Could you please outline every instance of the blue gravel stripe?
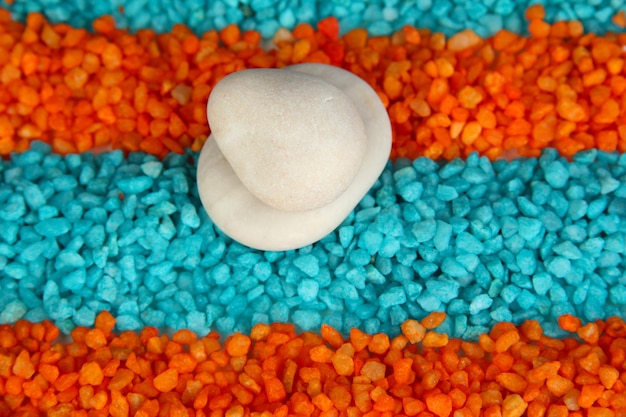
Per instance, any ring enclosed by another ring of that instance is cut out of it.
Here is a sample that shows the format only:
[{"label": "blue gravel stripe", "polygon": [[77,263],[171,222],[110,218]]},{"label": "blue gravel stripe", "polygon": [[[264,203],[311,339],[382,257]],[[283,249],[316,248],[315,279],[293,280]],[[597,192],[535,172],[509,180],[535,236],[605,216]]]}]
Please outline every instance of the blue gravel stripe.
[{"label": "blue gravel stripe", "polygon": [[492,35],[503,28],[519,33],[526,33],[525,10],[529,5],[540,3],[545,4],[548,22],[577,19],[584,23],[586,32],[603,34],[608,31],[619,32],[623,30],[612,23],[611,17],[620,10],[626,11],[626,3],[621,0],[593,0],[579,1],[547,0],[494,0],[472,1],[442,0],[418,0],[402,2],[385,0],[352,0],[348,2],[339,0],[177,0],[170,1],[162,0],[15,0],[9,5],[5,0],[1,0],[0,5],[11,10],[16,19],[24,20],[28,12],[42,12],[53,22],[63,22],[78,27],[90,27],[94,19],[105,14],[113,15],[120,26],[129,28],[133,31],[144,28],[151,28],[159,32],[168,32],[175,23],[183,23],[199,34],[212,29],[220,29],[229,24],[237,24],[245,30],[256,29],[267,38],[271,37],[279,27],[293,28],[297,23],[315,23],[324,17],[333,16],[339,18],[343,32],[358,27],[368,28],[372,35],[388,35],[407,24],[442,32],[449,35],[468,28],[485,37]]},{"label": "blue gravel stripe", "polygon": [[588,150],[568,162],[549,149],[540,158],[494,162],[473,155],[467,160],[438,164],[425,158],[390,164],[375,185],[341,227],[316,244],[291,252],[261,252],[237,245],[217,231],[201,207],[195,185],[195,155],[170,155],[162,162],[138,152],[125,158],[121,152],[62,156],[51,153],[49,146],[36,142],[31,150],[0,163],[0,323],[12,323],[22,317],[35,322],[50,318],[66,333],[76,325],[92,326],[96,313],[105,308],[116,316],[119,330],[139,329],[148,324],[160,328],[189,328],[201,334],[213,328],[223,333],[248,332],[255,322],[293,321],[301,330],[318,329],[322,321],[346,332],[353,327],[393,334],[406,318],[421,318],[431,311],[445,311],[449,316],[441,330],[455,337],[473,339],[499,321],[539,320],[550,335],[561,336],[555,319],[568,312],[589,321],[614,315],[626,316],[625,240],[626,218],[626,157]]}]

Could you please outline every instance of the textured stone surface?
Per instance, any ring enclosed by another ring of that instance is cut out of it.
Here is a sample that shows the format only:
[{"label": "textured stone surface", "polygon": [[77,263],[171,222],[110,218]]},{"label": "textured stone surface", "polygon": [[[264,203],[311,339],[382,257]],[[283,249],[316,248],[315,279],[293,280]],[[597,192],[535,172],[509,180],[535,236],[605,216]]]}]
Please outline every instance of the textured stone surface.
[{"label": "textured stone surface", "polygon": [[[387,163],[391,146],[391,127],[388,115],[374,90],[364,81],[350,72],[332,66],[316,64],[302,64],[279,70],[251,70],[253,75],[234,74],[223,80],[214,90],[219,106],[210,98],[207,108],[209,121],[213,133],[202,150],[198,164],[198,187],[202,202],[210,217],[221,230],[242,244],[262,250],[288,250],[308,245],[322,238],[336,228],[359,202],[375,182]],[[319,120],[319,124],[310,124],[310,120]],[[326,152],[329,146],[333,147],[333,152]]]},{"label": "textured stone surface", "polygon": [[317,77],[286,70],[258,69],[237,72],[223,79],[212,92],[208,105],[208,119],[214,139],[235,172],[246,188],[263,202],[279,210],[302,211],[321,207],[336,199],[350,184],[360,167],[366,148],[365,128],[354,105],[342,91]]}]

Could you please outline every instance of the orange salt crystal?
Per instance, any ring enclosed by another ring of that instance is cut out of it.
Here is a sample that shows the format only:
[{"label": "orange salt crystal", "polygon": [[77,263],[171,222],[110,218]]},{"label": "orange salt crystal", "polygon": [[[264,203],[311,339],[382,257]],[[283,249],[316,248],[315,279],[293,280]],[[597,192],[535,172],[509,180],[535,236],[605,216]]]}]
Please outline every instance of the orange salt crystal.
[{"label": "orange salt crystal", "polygon": [[592,344],[594,344],[598,342],[600,335],[599,329],[597,323],[589,323],[581,327],[577,331],[578,336],[586,342]]},{"label": "orange salt crystal", "polygon": [[92,385],[96,386],[101,384],[104,378],[104,375],[102,369],[98,363],[94,362],[86,362],[80,369],[78,382],[82,385]]},{"label": "orange salt crystal", "polygon": [[447,49],[451,51],[459,51],[477,46],[483,42],[482,38],[470,29],[466,29],[454,35],[448,40],[447,45]]},{"label": "orange salt crystal", "polygon": [[582,386],[581,392],[578,400],[578,404],[583,408],[588,408],[592,406],[602,395],[605,389],[603,385],[599,384],[587,384]]},{"label": "orange salt crystal", "polygon": [[402,332],[408,339],[412,344],[418,343],[422,341],[426,333],[426,327],[422,324],[416,320],[406,320],[401,326]]},{"label": "orange salt crystal", "polygon": [[495,351],[499,353],[507,351],[516,343],[520,341],[520,336],[518,330],[514,329],[515,330],[510,330],[503,333],[496,339],[495,344]]},{"label": "orange salt crystal", "polygon": [[428,410],[434,414],[439,417],[447,417],[451,414],[452,410],[452,402],[449,396],[442,394],[426,395],[425,402]]},{"label": "orange salt crystal", "polygon": [[12,370],[13,374],[19,377],[26,379],[30,378],[35,372],[35,368],[31,361],[31,357],[27,350],[22,350],[17,356],[11,370]]},{"label": "orange salt crystal", "polygon": [[547,388],[554,396],[558,397],[562,397],[574,388],[573,382],[566,378],[557,375],[557,376],[548,377],[546,384]]},{"label": "orange salt crystal", "polygon": [[321,329],[321,334],[322,338],[330,344],[333,348],[337,349],[345,343],[342,336],[337,330],[326,324],[322,324]]},{"label": "orange salt crystal", "polygon": [[350,343],[353,345],[356,352],[359,352],[365,349],[368,345],[372,337],[364,332],[356,328],[352,328],[350,331]]},{"label": "orange salt crystal", "polygon": [[537,38],[547,38],[550,34],[550,24],[544,21],[537,19],[532,19],[529,24],[528,30],[532,37]]},{"label": "orange salt crystal", "polygon": [[421,321],[422,326],[427,329],[433,329],[441,325],[446,318],[446,313],[442,312],[431,312],[424,318]]},{"label": "orange salt crystal", "polygon": [[382,354],[386,353],[390,346],[390,341],[388,335],[381,333],[377,333],[379,334],[374,335],[370,341],[368,347],[370,352],[378,354]]},{"label": "orange salt crystal", "polygon": [[626,26],[626,12],[623,10],[619,10],[614,16],[613,14],[612,21],[613,23],[621,28],[625,28]]},{"label": "orange salt crystal", "polygon": [[334,367],[338,375],[349,376],[354,373],[354,362],[353,358],[346,354],[342,352],[338,351],[339,352],[335,352],[331,360]]},{"label": "orange salt crystal", "polygon": [[602,365],[599,369],[598,374],[601,382],[603,386],[607,389],[612,389],[615,384],[618,380],[619,376],[619,371],[613,367],[606,365]]},{"label": "orange salt crystal", "polygon": [[167,392],[171,391],[178,385],[178,381],[179,375],[177,369],[167,369],[155,377],[153,381],[154,386],[158,391],[163,392]]},{"label": "orange salt crystal", "polygon": [[526,390],[528,384],[525,379],[521,376],[517,374],[508,372],[503,372],[496,376],[496,380],[501,386],[509,391],[520,394]]},{"label": "orange salt crystal", "polygon": [[334,355],[334,352],[324,345],[314,346],[310,351],[310,357],[312,361],[320,363],[330,363]]},{"label": "orange salt crystal", "polygon": [[527,403],[520,395],[516,394],[511,394],[504,398],[502,406],[502,417],[521,417],[525,412],[528,407]]},{"label": "orange salt crystal", "polygon": [[386,370],[386,365],[381,363],[377,361],[372,360],[365,363],[361,369],[360,374],[368,378],[370,381],[375,382],[385,378]]},{"label": "orange salt crystal", "polygon": [[403,358],[393,362],[393,374],[395,381],[399,384],[411,384],[415,379],[415,374],[412,368],[413,360],[409,358]]},{"label": "orange salt crystal", "polygon": [[447,345],[449,340],[447,334],[438,333],[432,332],[427,332],[422,342],[423,346],[431,348],[436,347],[442,347]]},{"label": "orange salt crystal", "polygon": [[482,94],[476,89],[470,86],[466,86],[460,90],[457,96],[460,104],[464,107],[468,109],[472,109],[476,107],[483,99]]},{"label": "orange salt crystal", "polygon": [[525,18],[529,20],[537,19],[538,20],[543,20],[545,17],[545,10],[542,4],[535,4],[526,8],[525,14]]}]

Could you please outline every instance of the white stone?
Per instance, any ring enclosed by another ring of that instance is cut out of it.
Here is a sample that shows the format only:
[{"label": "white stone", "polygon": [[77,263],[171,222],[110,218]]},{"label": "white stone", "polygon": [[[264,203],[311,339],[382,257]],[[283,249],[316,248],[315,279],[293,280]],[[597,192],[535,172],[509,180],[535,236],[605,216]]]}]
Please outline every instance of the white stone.
[{"label": "white stone", "polygon": [[214,88],[208,103],[208,118],[213,138],[237,175],[247,189],[263,202],[279,210],[302,211],[321,207],[336,199],[350,184],[360,167],[366,148],[366,137],[364,125],[354,105],[342,91],[317,77],[287,70],[258,69],[237,72],[225,78]]},{"label": "white stone", "polygon": [[391,127],[387,113],[376,93],[368,84],[354,74],[333,66],[317,64],[300,64],[283,69],[263,70],[247,70],[227,76],[213,90],[207,108],[212,134],[202,149],[198,163],[198,188],[203,205],[216,226],[238,242],[261,250],[288,250],[308,245],[322,238],[336,228],[355,207],[378,178],[387,163],[391,146]]}]

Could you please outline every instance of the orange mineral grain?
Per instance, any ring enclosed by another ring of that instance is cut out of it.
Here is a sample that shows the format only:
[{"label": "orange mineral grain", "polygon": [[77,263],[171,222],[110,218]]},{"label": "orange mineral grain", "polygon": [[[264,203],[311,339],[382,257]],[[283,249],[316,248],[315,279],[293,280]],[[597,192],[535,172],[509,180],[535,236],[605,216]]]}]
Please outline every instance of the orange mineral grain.
[{"label": "orange mineral grain", "polygon": [[583,324],[573,316],[562,316],[558,322],[573,336],[562,340],[546,337],[537,321],[529,321],[517,326],[510,323],[498,323],[476,343],[448,338],[426,329],[446,319],[440,312],[419,321],[409,320],[401,326],[403,334],[392,339],[383,334],[368,335],[354,328],[347,339],[329,325],[317,333],[296,333],[292,324],[257,324],[248,335],[238,333],[221,342],[215,331],[201,337],[188,330],[180,330],[170,336],[148,327],[140,332],[113,333],[115,321],[108,312],[98,314],[94,329],[79,327],[71,332],[71,340],[60,342],[58,329],[48,322],[34,324],[21,320],[12,325],[0,325],[0,417],[40,415],[185,416],[191,415],[250,416],[274,415],[363,416],[403,416],[472,417],[477,416],[538,417],[567,415],[608,417],[626,412],[626,386],[622,375],[626,360],[626,323],[619,317]]},{"label": "orange mineral grain", "polygon": [[[95,32],[48,23],[42,14],[29,14],[26,24],[11,21],[10,14],[4,13],[5,28],[0,56],[12,57],[19,51],[20,59],[10,59],[0,72],[0,96],[5,114],[16,114],[20,117],[0,118],[0,156],[26,149],[31,141],[39,139],[51,144],[57,153],[84,152],[97,147],[113,147],[128,151],[143,151],[162,157],[171,152],[199,151],[210,133],[206,117],[206,101],[214,85],[230,73],[248,68],[280,68],[295,63],[317,62],[340,66],[361,77],[374,88],[389,113],[394,135],[390,159],[426,157],[449,160],[476,152],[495,160],[509,150],[521,156],[538,156],[544,147],[554,147],[567,157],[587,148],[626,152],[626,121],[621,98],[626,92],[622,36],[585,34],[582,23],[577,21],[546,23],[544,6],[535,3],[527,11],[529,38],[503,30],[484,40],[468,29],[446,39],[443,34],[406,26],[392,35],[372,37],[362,28],[341,35],[337,18],[322,19],[316,27],[302,23],[290,31],[283,29],[275,35],[276,49],[262,49],[260,34],[231,25],[198,36],[183,25],[176,25],[170,33],[158,34],[147,28],[134,35],[115,27],[114,19],[106,15],[93,22]],[[612,17],[616,25],[626,24],[623,11]]]}]

